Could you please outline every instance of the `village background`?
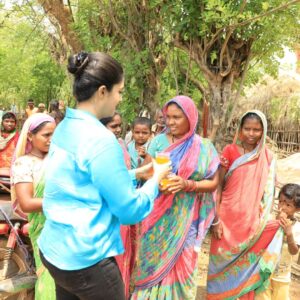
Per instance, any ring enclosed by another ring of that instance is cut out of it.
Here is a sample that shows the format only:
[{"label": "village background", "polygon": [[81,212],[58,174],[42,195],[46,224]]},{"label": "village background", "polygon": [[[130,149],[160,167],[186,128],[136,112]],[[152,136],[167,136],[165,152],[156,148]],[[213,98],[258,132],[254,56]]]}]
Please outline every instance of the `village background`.
[{"label": "village background", "polygon": [[[28,98],[33,99],[36,106],[40,103],[45,103],[47,108],[52,99],[60,100],[63,106],[74,106],[71,77],[66,72],[67,55],[83,50],[90,51],[98,50],[108,52],[123,63],[126,76],[126,89],[119,109],[124,118],[124,130],[134,117],[146,110],[152,117],[155,110],[176,94],[188,94],[198,104],[200,116],[199,133],[212,139],[220,152],[223,145],[231,141],[234,134],[239,116],[247,110],[253,108],[262,110],[268,118],[268,144],[278,156],[278,186],[290,182],[300,183],[300,42],[299,1],[224,1],[220,0],[202,1],[202,7],[195,1],[172,1],[162,3],[158,1],[34,0],[0,0],[0,110],[14,110],[18,114],[21,125],[24,118],[24,112]],[[209,235],[204,244],[199,262],[198,299],[204,299],[209,246]],[[300,299],[300,258],[295,257],[291,300]]]}]

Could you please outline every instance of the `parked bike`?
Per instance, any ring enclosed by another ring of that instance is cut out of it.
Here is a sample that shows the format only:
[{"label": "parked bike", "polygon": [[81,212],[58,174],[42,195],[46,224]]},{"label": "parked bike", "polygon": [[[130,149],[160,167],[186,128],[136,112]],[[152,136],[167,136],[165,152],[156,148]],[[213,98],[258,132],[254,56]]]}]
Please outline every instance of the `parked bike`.
[{"label": "parked bike", "polygon": [[[27,220],[21,219],[13,213],[11,202],[3,200],[0,203],[0,299],[11,300],[34,300],[34,287],[36,279],[32,247],[28,233],[28,225]],[[0,171],[0,187],[1,193],[6,193],[10,192],[10,183],[9,176],[3,176]]]}]

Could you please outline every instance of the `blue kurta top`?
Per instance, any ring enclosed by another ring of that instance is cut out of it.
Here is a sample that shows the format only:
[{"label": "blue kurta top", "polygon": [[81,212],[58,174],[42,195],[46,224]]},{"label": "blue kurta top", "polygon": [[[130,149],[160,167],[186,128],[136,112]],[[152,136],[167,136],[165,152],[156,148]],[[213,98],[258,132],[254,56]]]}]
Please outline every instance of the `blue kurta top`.
[{"label": "blue kurta top", "polygon": [[158,193],[158,186],[155,180],[148,180],[141,189],[136,190],[134,186],[124,161],[122,150],[115,136],[100,123],[97,118],[87,112],[68,108],[66,116],[57,128],[53,136],[49,154],[49,164],[47,168],[46,181],[43,204],[43,211],[46,217],[46,222],[38,242],[40,248],[44,256],[50,263],[63,270],[76,270],[88,267],[95,264],[105,258],[120,254],[124,251],[120,234],[120,224],[133,224],[139,222],[149,214],[153,207],[153,202]]}]

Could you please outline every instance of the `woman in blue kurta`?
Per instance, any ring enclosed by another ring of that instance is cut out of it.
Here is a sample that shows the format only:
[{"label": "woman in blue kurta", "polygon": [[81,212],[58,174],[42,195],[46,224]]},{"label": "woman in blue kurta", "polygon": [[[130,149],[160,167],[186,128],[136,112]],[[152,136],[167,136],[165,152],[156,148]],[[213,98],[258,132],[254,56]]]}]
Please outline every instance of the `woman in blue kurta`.
[{"label": "woman in blue kurta", "polygon": [[125,299],[124,286],[114,256],[121,254],[124,250],[120,234],[120,224],[133,224],[139,222],[151,212],[154,200],[158,193],[158,182],[167,173],[169,168],[166,164],[161,168],[154,166],[154,175],[141,189],[136,190],[125,164],[121,147],[113,134],[100,123],[99,119],[112,116],[120,99],[124,84],[123,71],[121,65],[108,55],[97,52],[95,53],[80,53],[69,58],[68,70],[75,76],[73,88],[74,94],[77,100],[77,109],[68,108],[64,119],[59,125],[54,134],[49,152],[49,163],[47,169],[43,208],[46,218],[45,225],[38,242],[43,262],[50,272],[55,281],[57,299],[79,299],[83,300],[98,299],[105,299],[120,300]]}]

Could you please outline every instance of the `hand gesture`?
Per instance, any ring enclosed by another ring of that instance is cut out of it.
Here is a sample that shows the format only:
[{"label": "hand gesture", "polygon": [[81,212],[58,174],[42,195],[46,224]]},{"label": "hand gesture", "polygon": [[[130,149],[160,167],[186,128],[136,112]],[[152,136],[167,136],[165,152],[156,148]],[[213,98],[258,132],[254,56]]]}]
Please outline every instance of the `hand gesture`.
[{"label": "hand gesture", "polygon": [[217,239],[221,239],[223,234],[223,227],[221,221],[217,224],[216,225],[212,225],[212,232],[213,236]]},{"label": "hand gesture", "polygon": [[170,194],[170,192],[168,190],[168,186],[166,184],[162,184],[162,180],[159,184],[159,191],[164,194]]},{"label": "hand gesture", "polygon": [[183,190],[186,188],[185,180],[181,177],[177,175],[173,175],[168,177],[169,181],[166,191],[174,194]]},{"label": "hand gesture", "polygon": [[159,184],[162,179],[163,178],[167,177],[170,172],[172,168],[171,165],[171,161],[163,164],[158,164],[154,159],[152,160],[153,164],[154,171],[153,178],[157,180],[157,181]]},{"label": "hand gesture", "polygon": [[139,179],[146,181],[146,180],[150,179],[153,175],[153,163],[151,162],[143,166],[136,169],[136,178]]},{"label": "hand gesture", "polygon": [[290,220],[286,217],[284,216],[280,216],[279,221],[280,224],[283,229],[283,230],[287,236],[291,236],[292,234],[292,224]]},{"label": "hand gesture", "polygon": [[138,155],[143,158],[145,158],[145,157],[147,154],[146,148],[143,146],[141,146],[137,148]]}]

